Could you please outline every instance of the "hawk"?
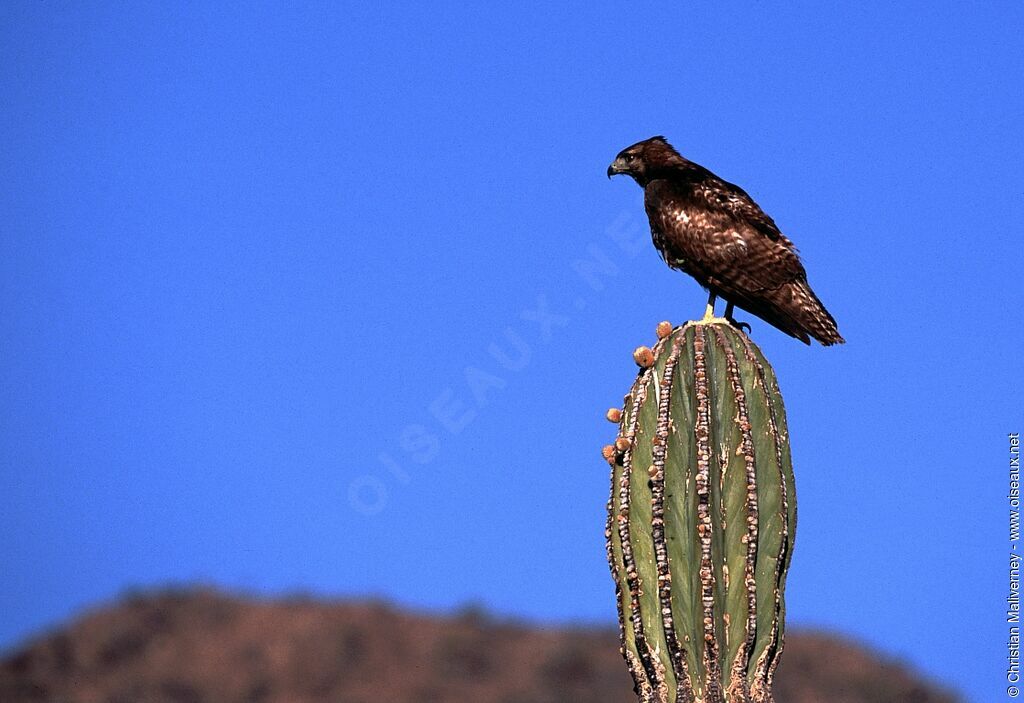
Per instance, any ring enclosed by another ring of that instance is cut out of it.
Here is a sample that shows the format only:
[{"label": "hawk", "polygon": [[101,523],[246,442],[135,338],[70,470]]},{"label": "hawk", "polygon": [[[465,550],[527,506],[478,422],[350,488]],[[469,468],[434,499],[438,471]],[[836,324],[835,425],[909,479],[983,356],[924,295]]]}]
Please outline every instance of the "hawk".
[{"label": "hawk", "polygon": [[833,319],[809,285],[795,246],[744,190],[681,156],[662,136],[656,136],[623,149],[608,168],[608,177],[620,174],[631,176],[644,190],[644,200],[655,246],[669,266],[687,273],[710,292],[704,321],[713,320],[716,297],[726,299],[725,319],[738,326],[732,314],[736,305],[808,345],[812,337],[826,346],[844,342]]}]

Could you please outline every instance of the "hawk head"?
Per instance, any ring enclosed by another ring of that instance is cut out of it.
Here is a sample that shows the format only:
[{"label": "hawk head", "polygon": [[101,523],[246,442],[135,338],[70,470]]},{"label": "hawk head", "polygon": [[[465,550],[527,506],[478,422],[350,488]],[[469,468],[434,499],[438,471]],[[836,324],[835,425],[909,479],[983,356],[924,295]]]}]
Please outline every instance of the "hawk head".
[{"label": "hawk head", "polygon": [[683,166],[686,162],[667,141],[663,136],[655,136],[628,147],[620,152],[607,170],[608,177],[622,174],[631,176],[639,185],[644,186],[661,171]]}]

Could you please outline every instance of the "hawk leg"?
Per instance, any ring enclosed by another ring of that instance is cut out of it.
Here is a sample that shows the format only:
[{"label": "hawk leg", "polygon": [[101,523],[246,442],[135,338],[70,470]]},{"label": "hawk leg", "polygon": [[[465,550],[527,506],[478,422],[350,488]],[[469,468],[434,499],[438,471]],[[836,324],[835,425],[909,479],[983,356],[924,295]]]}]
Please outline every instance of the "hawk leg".
[{"label": "hawk leg", "polygon": [[742,332],[750,333],[751,329],[749,323],[737,321],[733,316],[734,304],[728,301],[724,315],[725,319],[734,327]]},{"label": "hawk leg", "polygon": [[703,318],[697,324],[714,324],[728,321],[724,318],[716,317],[714,313],[715,303],[718,295],[712,292],[709,294],[709,298]]},{"label": "hawk leg", "polygon": [[714,318],[714,309],[717,296],[714,292],[710,292],[705,312],[701,322],[706,322]]}]

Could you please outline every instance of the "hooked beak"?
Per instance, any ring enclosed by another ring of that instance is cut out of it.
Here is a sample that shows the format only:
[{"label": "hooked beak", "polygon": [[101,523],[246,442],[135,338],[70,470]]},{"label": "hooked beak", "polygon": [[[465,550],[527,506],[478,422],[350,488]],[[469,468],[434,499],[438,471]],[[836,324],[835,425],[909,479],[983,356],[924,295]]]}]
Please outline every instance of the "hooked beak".
[{"label": "hooked beak", "polygon": [[628,172],[624,159],[617,157],[607,169],[607,175],[609,179],[614,175],[624,174]]}]

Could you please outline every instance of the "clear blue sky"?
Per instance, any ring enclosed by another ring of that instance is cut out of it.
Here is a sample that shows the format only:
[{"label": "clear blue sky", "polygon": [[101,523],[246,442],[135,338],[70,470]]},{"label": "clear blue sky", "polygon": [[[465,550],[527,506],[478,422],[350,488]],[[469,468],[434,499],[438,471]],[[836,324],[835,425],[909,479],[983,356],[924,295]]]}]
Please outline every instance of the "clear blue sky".
[{"label": "clear blue sky", "polygon": [[[500,612],[547,621],[613,621],[613,597],[602,546],[607,470],[597,450],[613,435],[603,411],[621,399],[635,371],[629,353],[663,318],[678,322],[701,313],[704,297],[694,282],[664,267],[647,242],[639,188],[604,174],[617,150],[639,139],[664,133],[688,156],[747,189],[800,246],[814,286],[840,322],[845,348],[806,347],[757,321],[752,331],[778,371],[789,410],[800,498],[799,531],[788,594],[791,624],[837,629],[880,647],[984,701],[1002,700],[1005,647],[1007,432],[1024,427],[1020,405],[1022,173],[1022,6],[1018,3],[769,3],[537,4],[505,8],[460,3],[381,10],[356,5],[230,8],[6,2],[0,9],[0,560],[0,644],[7,646],[128,589],[197,580],[261,593],[380,594],[417,607],[451,608],[473,600]],[[579,276],[576,260],[605,256],[612,264],[596,281]]]}]

